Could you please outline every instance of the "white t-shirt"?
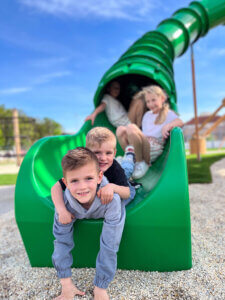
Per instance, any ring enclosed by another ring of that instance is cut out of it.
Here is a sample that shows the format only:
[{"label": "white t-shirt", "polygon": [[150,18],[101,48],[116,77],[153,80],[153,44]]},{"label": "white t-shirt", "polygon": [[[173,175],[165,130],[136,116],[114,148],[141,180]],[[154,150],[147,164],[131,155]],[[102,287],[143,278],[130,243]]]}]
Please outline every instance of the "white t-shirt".
[{"label": "white t-shirt", "polygon": [[105,94],[102,100],[102,102],[106,104],[106,109],[105,107],[106,114],[108,118],[112,125],[116,127],[121,126],[125,126],[131,123],[128,117],[127,112],[123,106],[118,100],[107,94]]},{"label": "white t-shirt", "polygon": [[154,137],[158,139],[162,139],[162,130],[163,126],[169,123],[178,118],[177,114],[174,111],[170,110],[169,110],[165,121],[161,124],[154,124],[155,121],[158,115],[159,114],[153,114],[151,111],[147,111],[144,115],[142,121],[142,130],[144,135],[148,137]]}]

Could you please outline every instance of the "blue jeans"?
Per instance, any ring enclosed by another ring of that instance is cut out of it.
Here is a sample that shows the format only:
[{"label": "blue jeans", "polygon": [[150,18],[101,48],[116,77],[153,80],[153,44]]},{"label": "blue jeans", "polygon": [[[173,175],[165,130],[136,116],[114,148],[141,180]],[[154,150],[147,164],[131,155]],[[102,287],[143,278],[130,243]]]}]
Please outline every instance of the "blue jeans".
[{"label": "blue jeans", "polygon": [[134,198],[136,193],[135,187],[134,187],[130,184],[129,179],[131,176],[134,170],[134,161],[128,158],[124,157],[121,163],[121,166],[124,170],[126,177],[128,180],[128,182],[130,190],[130,197],[127,199],[123,200],[124,204],[126,205],[130,203]]},{"label": "blue jeans", "polygon": [[127,179],[128,179],[128,181],[131,176],[134,170],[134,161],[132,161],[132,160],[125,157],[124,157],[121,163],[121,167],[123,168]]}]

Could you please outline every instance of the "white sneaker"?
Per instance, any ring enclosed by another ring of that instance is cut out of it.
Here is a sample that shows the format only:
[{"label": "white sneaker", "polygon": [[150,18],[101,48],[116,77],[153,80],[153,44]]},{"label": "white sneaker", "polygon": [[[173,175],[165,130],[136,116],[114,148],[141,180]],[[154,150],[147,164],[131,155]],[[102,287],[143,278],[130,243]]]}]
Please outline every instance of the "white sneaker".
[{"label": "white sneaker", "polygon": [[149,168],[148,164],[144,161],[140,161],[142,162],[136,162],[135,164],[134,171],[132,175],[132,178],[137,179],[138,179],[144,176],[148,170]]}]

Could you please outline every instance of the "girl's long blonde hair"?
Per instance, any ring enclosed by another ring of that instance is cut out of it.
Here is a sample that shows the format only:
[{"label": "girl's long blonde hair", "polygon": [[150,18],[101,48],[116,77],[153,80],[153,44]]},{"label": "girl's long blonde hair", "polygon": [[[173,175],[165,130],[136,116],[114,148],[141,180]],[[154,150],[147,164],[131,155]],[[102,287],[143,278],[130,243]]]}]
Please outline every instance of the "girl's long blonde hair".
[{"label": "girl's long blonde hair", "polygon": [[139,93],[134,96],[137,97],[144,97],[145,101],[146,99],[146,94],[148,93],[153,94],[157,96],[162,96],[165,100],[159,113],[155,121],[155,124],[162,124],[166,119],[169,109],[169,105],[166,101],[167,99],[167,95],[165,91],[160,87],[156,85],[151,85],[143,88],[142,89]]}]

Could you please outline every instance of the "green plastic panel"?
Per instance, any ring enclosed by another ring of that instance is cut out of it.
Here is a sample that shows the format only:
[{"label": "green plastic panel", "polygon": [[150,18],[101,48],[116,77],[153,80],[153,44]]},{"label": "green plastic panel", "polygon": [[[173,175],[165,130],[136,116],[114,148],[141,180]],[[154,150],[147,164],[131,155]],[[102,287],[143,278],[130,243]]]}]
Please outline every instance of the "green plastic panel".
[{"label": "green plastic panel", "polygon": [[[177,128],[172,131],[171,139],[162,155],[142,180],[143,187],[138,190],[137,195],[133,202],[128,205],[126,223],[118,257],[118,267],[122,269],[131,269],[169,271],[187,269],[191,267],[191,238],[189,205],[186,163],[181,130]],[[20,170],[16,187],[16,198],[15,209],[17,222],[31,265],[37,267],[52,266],[51,257],[53,250],[53,238],[52,231],[54,208],[50,196],[51,185],[62,176],[60,168],[60,161],[67,150],[83,145],[85,135],[89,128],[87,125],[77,136],[69,136],[46,138],[35,143],[25,158]],[[74,237],[76,246],[73,252],[74,260],[74,267],[95,267],[96,256],[99,249],[99,241],[102,225],[102,220],[82,220],[75,223]],[[104,123],[104,113],[97,119],[97,123]]]}]

